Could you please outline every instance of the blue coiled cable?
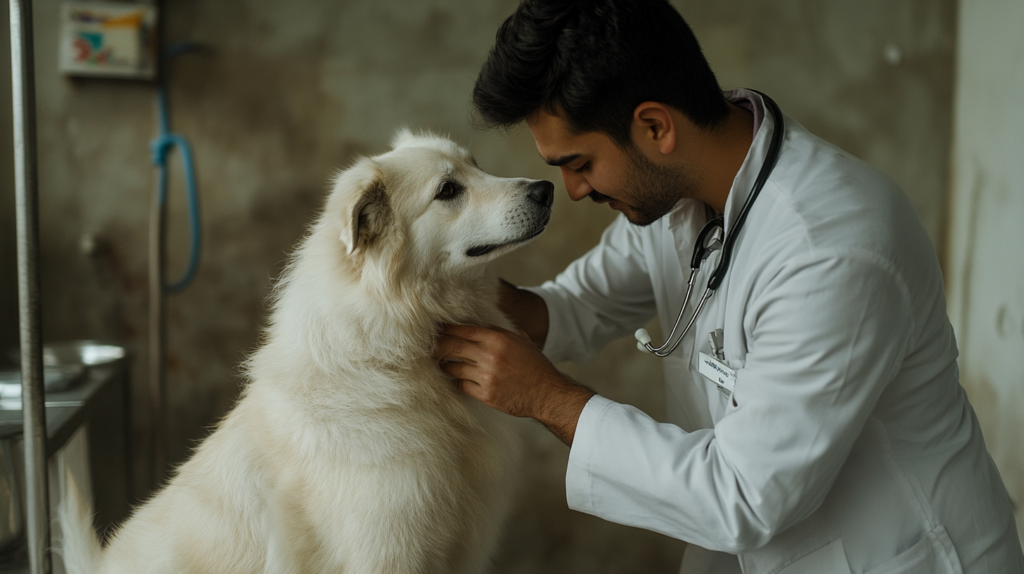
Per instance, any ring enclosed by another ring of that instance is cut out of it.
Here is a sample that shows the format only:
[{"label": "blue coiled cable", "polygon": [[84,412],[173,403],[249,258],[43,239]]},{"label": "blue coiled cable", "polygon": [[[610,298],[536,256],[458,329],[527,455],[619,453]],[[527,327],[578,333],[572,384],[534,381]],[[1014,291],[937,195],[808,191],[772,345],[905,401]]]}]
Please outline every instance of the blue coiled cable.
[{"label": "blue coiled cable", "polygon": [[[158,200],[162,210],[166,205],[168,176],[167,171],[167,156],[171,149],[178,148],[181,154],[185,179],[191,238],[191,245],[187,267],[182,277],[177,282],[164,286],[165,292],[176,293],[181,291],[192,281],[198,268],[201,249],[201,231],[198,198],[198,193],[193,165],[191,149],[186,139],[179,134],[170,132],[166,88],[163,79],[157,86],[158,136],[150,142],[151,160],[158,169]],[[192,43],[182,43],[169,47],[165,53],[166,59],[196,48]]]}]

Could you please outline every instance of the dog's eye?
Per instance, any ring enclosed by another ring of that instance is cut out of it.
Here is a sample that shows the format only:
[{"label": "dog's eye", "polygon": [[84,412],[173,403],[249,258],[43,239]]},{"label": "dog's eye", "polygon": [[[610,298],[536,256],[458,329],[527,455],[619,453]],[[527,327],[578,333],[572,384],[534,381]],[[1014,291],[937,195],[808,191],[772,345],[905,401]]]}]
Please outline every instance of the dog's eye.
[{"label": "dog's eye", "polygon": [[441,185],[440,189],[434,199],[443,200],[451,200],[458,196],[461,192],[461,188],[452,182],[446,182]]}]

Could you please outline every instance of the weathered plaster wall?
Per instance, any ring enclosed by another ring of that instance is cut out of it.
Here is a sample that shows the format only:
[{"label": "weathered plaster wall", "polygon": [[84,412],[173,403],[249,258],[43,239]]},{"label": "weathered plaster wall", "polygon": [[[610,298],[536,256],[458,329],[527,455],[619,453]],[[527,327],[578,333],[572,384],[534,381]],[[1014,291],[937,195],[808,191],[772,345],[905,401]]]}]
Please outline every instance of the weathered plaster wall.
[{"label": "weathered plaster wall", "polygon": [[961,2],[959,23],[952,190],[947,276],[949,308],[961,349],[960,366],[962,382],[979,416],[987,445],[997,464],[1016,507],[1018,532],[1024,535],[1024,373],[1024,164],[1024,115],[1020,109],[1024,96],[1024,3],[1003,0]]},{"label": "weathered plaster wall", "polygon": [[[205,233],[202,267],[192,288],[168,300],[171,460],[179,460],[233,402],[239,390],[238,363],[255,347],[267,289],[319,202],[331,171],[350,162],[355,154],[382,151],[399,125],[442,130],[472,148],[482,167],[500,175],[558,179],[557,171],[542,164],[525,129],[508,135],[474,132],[468,123],[470,89],[499,24],[516,6],[513,0],[302,1],[242,0],[231,2],[169,1],[166,41],[199,41],[207,50],[175,59],[169,71],[173,129],[189,137],[196,153]],[[955,3],[951,0],[783,0],[769,3],[739,0],[727,3],[675,2],[692,24],[724,86],[750,86],[773,95],[785,111],[814,131],[874,164],[903,184],[935,241],[942,239],[949,140]],[[145,458],[146,258],[147,206],[154,179],[146,144],[155,132],[152,87],[139,83],[69,80],[56,73],[56,2],[36,5],[45,336],[50,340],[91,337],[121,340],[135,351],[137,456]],[[613,525],[565,510],[562,480],[568,451],[537,424],[521,423],[530,456],[520,503],[495,569],[501,572],[674,572],[683,545],[651,533]],[[498,271],[514,282],[535,283],[550,277],[595,242],[614,213],[590,202],[572,206],[560,189],[550,229],[533,244],[499,262]],[[607,395],[661,416],[660,365],[624,339],[588,365],[563,367]],[[12,198],[7,184],[0,188],[0,343],[14,342],[13,229],[7,222]],[[172,173],[170,274],[181,272],[188,249],[180,176]],[[0,174],[10,182],[9,141],[0,139]],[[80,242],[87,234],[99,238],[101,247],[93,256],[81,255]],[[149,483],[143,460],[137,482],[140,495]]]}]

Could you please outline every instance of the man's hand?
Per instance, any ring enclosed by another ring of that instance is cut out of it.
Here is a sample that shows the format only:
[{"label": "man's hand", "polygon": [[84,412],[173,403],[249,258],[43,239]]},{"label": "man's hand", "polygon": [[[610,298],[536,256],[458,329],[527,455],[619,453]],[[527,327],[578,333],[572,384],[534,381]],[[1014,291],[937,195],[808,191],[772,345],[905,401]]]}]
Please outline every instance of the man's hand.
[{"label": "man's hand", "polygon": [[585,405],[595,393],[557,370],[524,332],[514,333],[505,329],[457,325],[445,326],[433,355],[441,361],[441,368],[456,378],[459,389],[493,408],[515,416],[533,418],[541,422],[568,445],[572,444],[578,419]]},{"label": "man's hand", "polygon": [[541,297],[527,290],[521,289],[502,279],[499,284],[499,309],[512,321],[516,328],[526,333],[537,348],[543,348],[546,339],[549,326],[549,319],[547,305]]}]

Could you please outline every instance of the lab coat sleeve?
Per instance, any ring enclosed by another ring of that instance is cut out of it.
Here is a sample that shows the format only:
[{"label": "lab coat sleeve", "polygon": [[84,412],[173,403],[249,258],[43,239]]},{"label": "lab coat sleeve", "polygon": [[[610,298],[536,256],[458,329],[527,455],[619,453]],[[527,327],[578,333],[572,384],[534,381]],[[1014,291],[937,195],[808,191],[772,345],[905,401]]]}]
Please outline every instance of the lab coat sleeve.
[{"label": "lab coat sleeve", "polygon": [[616,522],[646,528],[714,550],[739,553],[762,547],[776,534],[811,514],[824,500],[883,389],[895,377],[914,331],[907,289],[888,262],[871,253],[815,254],[790,262],[749,302],[744,319],[749,341],[745,364],[738,372],[732,401],[714,428],[688,433],[674,425],[658,423],[634,408],[596,397],[588,403],[579,420],[566,475],[569,507]]},{"label": "lab coat sleeve", "polygon": [[639,230],[620,215],[605,231],[598,245],[571,264],[553,280],[529,289],[543,298],[549,312],[549,328],[543,352],[553,361],[575,360],[579,362],[588,359],[613,339],[632,333],[656,313],[655,299]]}]

